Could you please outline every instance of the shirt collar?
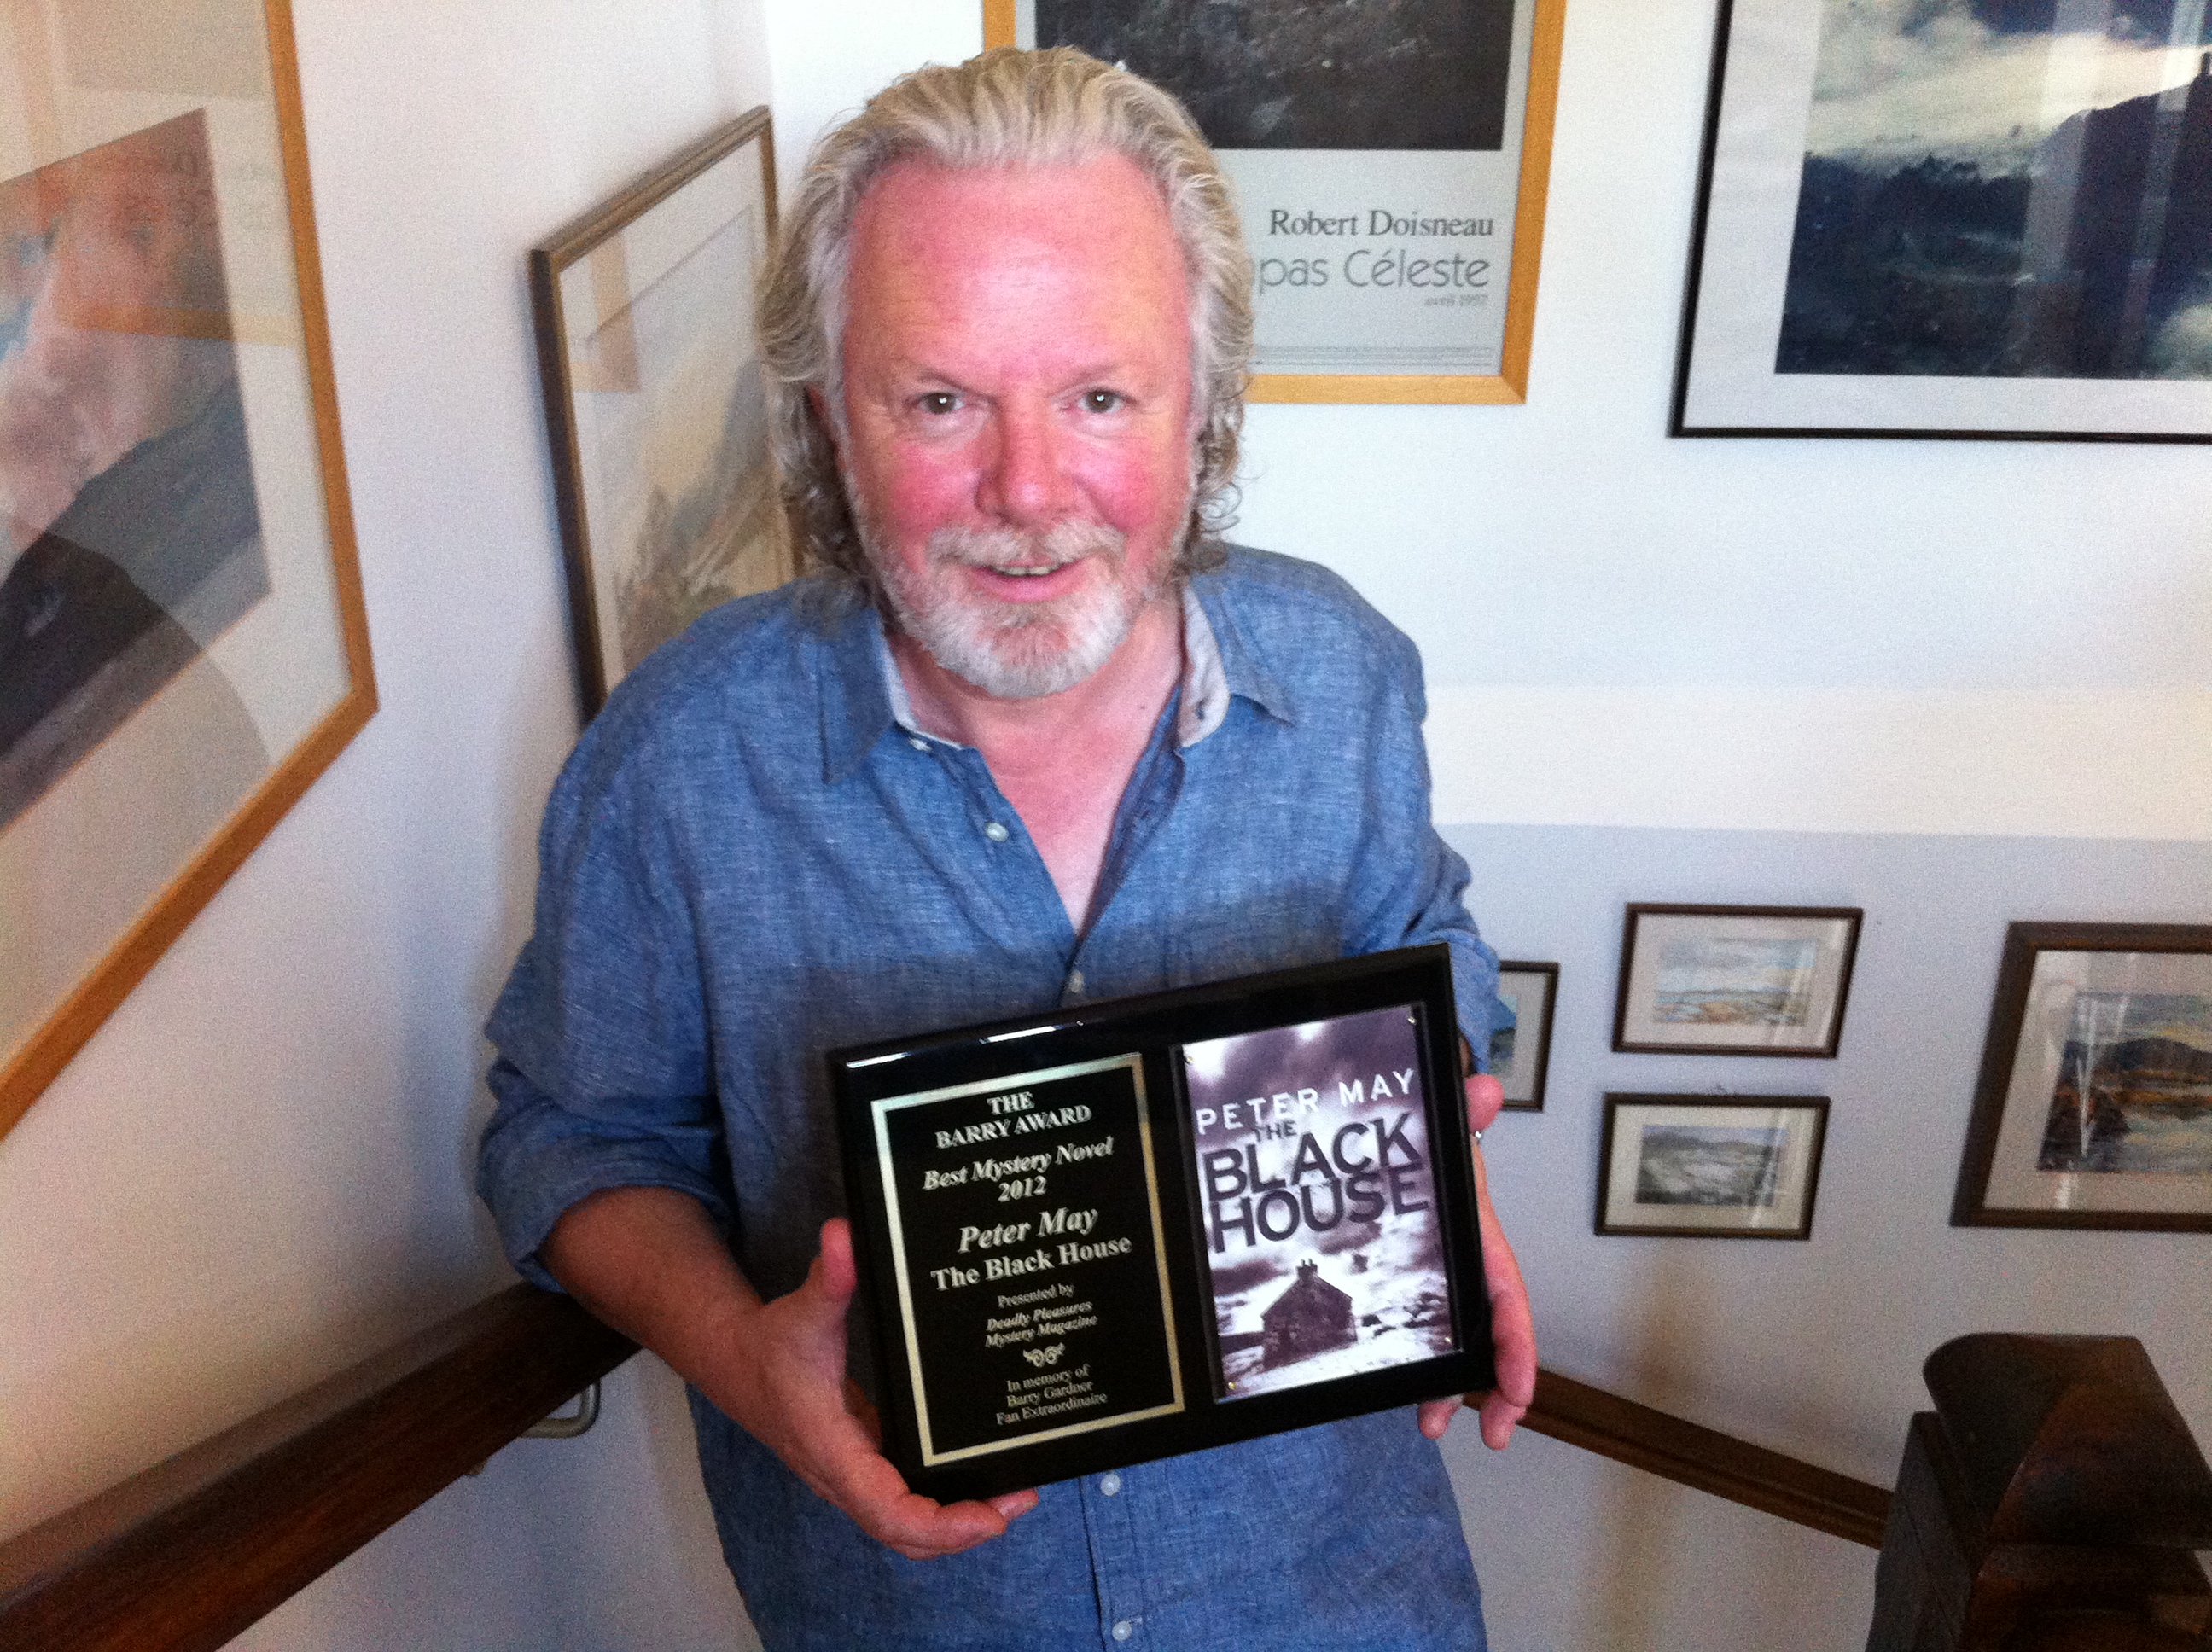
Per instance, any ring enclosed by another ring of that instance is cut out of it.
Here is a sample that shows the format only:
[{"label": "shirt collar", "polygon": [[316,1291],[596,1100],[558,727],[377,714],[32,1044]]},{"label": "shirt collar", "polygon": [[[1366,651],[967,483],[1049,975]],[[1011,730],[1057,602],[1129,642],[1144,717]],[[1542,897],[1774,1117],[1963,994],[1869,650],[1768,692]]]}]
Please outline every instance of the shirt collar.
[{"label": "shirt collar", "polygon": [[[834,784],[857,769],[887,728],[896,726],[912,738],[952,745],[919,726],[875,606],[861,602],[824,638],[827,662],[822,704],[825,782]],[[1280,722],[1295,722],[1293,706],[1275,677],[1261,664],[1232,618],[1221,606],[1218,581],[1203,579],[1186,585],[1182,595],[1184,669],[1176,725],[1177,746],[1188,750],[1213,733],[1225,720],[1231,697],[1242,695]]]}]

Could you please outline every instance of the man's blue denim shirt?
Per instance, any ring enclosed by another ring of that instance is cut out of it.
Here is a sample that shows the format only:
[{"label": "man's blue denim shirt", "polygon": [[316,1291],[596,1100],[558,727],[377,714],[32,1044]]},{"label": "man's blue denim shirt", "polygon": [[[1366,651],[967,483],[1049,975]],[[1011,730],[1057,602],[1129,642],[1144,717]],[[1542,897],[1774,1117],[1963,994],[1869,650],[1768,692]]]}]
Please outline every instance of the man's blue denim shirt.
[{"label": "man's blue denim shirt", "polygon": [[[813,1258],[821,1221],[844,1210],[823,1052],[831,1048],[1438,939],[1450,944],[1461,1023],[1480,1054],[1496,1019],[1496,963],[1460,903],[1468,870],[1431,828],[1419,662],[1412,644],[1328,571],[1242,550],[1188,587],[1188,672],[1120,802],[1090,923],[1078,933],[1042,860],[978,753],[911,727],[875,611],[811,581],[724,606],[629,675],[584,736],[547,805],[535,927],[489,1022],[498,1108],[485,1133],[478,1182],[517,1267],[550,1287],[535,1253],[562,1212],[595,1190],[629,1184],[680,1188],[708,1206],[764,1297],[794,1289]],[[867,1538],[694,1394],[702,1467],[731,1567],[770,1647],[1480,1648],[1480,1600],[1439,1455],[1403,1411],[1053,1485],[1006,1536],[949,1560],[909,1563]]]}]

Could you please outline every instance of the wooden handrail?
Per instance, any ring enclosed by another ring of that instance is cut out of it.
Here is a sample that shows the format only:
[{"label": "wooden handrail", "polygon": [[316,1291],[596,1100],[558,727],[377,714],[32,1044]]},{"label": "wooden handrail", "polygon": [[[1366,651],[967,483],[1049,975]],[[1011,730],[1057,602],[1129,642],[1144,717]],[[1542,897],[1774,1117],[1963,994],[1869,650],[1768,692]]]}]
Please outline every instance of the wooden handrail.
[{"label": "wooden handrail", "polygon": [[1879,1485],[1860,1481],[1680,1418],[1555,1373],[1540,1371],[1534,1401],[1522,1426],[1618,1461],[1825,1533],[1880,1549],[1893,1494]]},{"label": "wooden handrail", "polygon": [[[635,1351],[633,1345],[566,1299],[519,1285],[0,1546],[0,1652],[211,1652]],[[1879,1548],[1891,1493],[1547,1371],[1524,1426],[1621,1462],[1852,1541]]]},{"label": "wooden handrail", "polygon": [[518,1285],[0,1546],[0,1652],[194,1652],[219,1647],[629,1357],[635,1347],[566,1298]]}]

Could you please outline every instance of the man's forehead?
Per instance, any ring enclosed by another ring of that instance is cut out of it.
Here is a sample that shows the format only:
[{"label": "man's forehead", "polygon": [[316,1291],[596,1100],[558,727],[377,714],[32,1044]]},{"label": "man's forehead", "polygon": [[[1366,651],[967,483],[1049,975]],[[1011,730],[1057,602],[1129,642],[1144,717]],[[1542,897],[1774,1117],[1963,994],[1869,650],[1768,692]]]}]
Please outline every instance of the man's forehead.
[{"label": "man's forehead", "polygon": [[1141,226],[1173,239],[1172,222],[1158,187],[1133,161],[1114,151],[1076,160],[956,166],[927,155],[901,157],[869,179],[854,220],[856,236],[863,240],[888,234],[898,239],[934,232],[969,240],[1004,240],[1033,232],[1042,222],[1064,229],[1126,235]]},{"label": "man's forehead", "polygon": [[963,336],[986,353],[1018,345],[1052,359],[1157,337],[1163,322],[1187,338],[1189,282],[1170,219],[1151,180],[1124,156],[1109,155],[1072,164],[955,167],[922,158],[902,161],[878,176],[860,204],[847,289],[847,342],[867,332],[898,358],[917,345]]}]

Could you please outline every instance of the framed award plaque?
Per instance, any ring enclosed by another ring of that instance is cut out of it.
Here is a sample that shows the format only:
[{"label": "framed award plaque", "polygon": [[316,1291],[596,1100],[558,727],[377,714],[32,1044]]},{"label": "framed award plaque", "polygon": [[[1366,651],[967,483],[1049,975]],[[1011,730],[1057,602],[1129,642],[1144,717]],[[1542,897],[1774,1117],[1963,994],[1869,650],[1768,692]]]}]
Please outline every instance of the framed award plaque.
[{"label": "framed award plaque", "polygon": [[884,1451],[915,1490],[944,1501],[981,1496],[1492,1385],[1490,1338],[1446,946],[1437,944],[830,1053],[857,1260],[874,1336]]}]

